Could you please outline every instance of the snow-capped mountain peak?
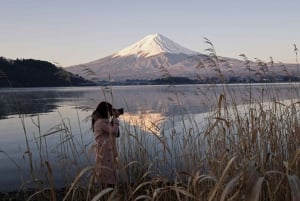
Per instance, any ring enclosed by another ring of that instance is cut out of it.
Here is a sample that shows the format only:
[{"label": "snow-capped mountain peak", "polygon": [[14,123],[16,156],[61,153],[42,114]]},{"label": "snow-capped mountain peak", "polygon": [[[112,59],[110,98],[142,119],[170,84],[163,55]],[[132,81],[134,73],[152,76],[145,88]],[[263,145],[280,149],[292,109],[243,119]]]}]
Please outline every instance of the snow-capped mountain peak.
[{"label": "snow-capped mountain peak", "polygon": [[160,54],[161,53],[172,53],[177,54],[181,53],[190,55],[197,54],[197,52],[188,49],[176,43],[164,36],[160,34],[156,33],[157,34],[152,34],[145,37],[139,41],[120,51],[114,54],[113,57],[124,56],[134,55],[138,57],[148,57]]},{"label": "snow-capped mountain peak", "polygon": [[[126,48],[116,53],[103,58],[86,63],[68,67],[68,71],[88,79],[100,81],[106,81],[147,80],[154,80],[160,78],[164,75],[160,67],[167,70],[170,75],[174,77],[183,77],[195,79],[199,79],[200,75],[202,80],[217,79],[222,73],[222,77],[239,81],[249,79],[249,72],[245,70],[245,66],[244,61],[231,58],[220,57],[223,61],[219,63],[217,70],[213,67],[208,55],[201,54],[185,48],[160,34],[153,34],[147,36],[141,40]],[[271,71],[263,69],[262,75],[267,76],[274,77],[274,73],[277,75],[287,75],[281,65],[274,65]],[[288,67],[291,69],[296,69],[296,65]],[[254,66],[256,65],[253,61],[250,66]]]}]

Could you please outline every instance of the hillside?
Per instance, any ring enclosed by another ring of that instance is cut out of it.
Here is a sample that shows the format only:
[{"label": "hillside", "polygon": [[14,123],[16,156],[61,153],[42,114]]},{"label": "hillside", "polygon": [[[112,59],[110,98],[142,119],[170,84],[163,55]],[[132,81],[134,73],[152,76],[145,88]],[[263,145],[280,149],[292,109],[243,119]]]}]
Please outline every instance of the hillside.
[{"label": "hillside", "polygon": [[83,78],[66,71],[63,69],[56,66],[49,62],[31,59],[21,59],[11,60],[0,56],[0,87],[40,87],[63,86],[77,86],[94,85],[94,83]]},{"label": "hillside", "polygon": [[160,34],[153,34],[147,36],[127,47],[111,55],[86,63],[67,67],[66,70],[70,72],[81,76],[87,79],[102,83],[112,81],[115,83],[143,83],[161,84],[165,82],[164,77],[172,77],[176,83],[211,83],[209,82],[220,83],[263,82],[274,82],[299,81],[299,73],[297,65],[293,64],[284,64],[272,62],[266,63],[257,59],[253,61],[248,60],[245,56],[240,59],[231,58],[207,54],[203,54],[186,48],[166,37]]}]

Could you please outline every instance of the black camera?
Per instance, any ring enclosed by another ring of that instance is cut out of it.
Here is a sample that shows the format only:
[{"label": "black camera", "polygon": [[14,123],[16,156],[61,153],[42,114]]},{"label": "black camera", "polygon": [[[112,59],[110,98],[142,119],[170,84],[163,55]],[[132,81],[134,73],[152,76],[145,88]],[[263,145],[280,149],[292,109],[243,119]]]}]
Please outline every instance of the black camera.
[{"label": "black camera", "polygon": [[113,110],[117,111],[119,114],[119,115],[123,115],[124,113],[124,109],[122,108],[117,109],[113,108]]}]

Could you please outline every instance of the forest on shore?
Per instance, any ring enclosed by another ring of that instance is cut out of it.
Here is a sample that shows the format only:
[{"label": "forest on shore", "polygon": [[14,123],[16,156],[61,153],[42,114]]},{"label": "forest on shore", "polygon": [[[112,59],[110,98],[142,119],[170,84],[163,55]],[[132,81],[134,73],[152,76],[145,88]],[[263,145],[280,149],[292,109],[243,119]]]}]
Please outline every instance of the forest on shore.
[{"label": "forest on shore", "polygon": [[83,78],[79,76],[73,74],[49,62],[45,61],[30,59],[18,59],[14,60],[0,57],[0,87],[33,87],[68,86],[86,86],[95,85],[94,83]]}]

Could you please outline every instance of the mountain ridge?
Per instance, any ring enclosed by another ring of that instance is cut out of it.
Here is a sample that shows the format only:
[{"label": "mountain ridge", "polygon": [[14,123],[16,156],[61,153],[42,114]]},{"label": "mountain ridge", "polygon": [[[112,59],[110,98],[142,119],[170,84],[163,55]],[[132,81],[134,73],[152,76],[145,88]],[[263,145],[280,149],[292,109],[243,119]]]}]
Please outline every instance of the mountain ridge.
[{"label": "mountain ridge", "polygon": [[200,53],[188,49],[180,45],[161,34],[156,33],[147,36],[127,47],[108,56],[86,63],[67,67],[66,70],[92,80],[101,81],[111,79],[115,81],[124,81],[130,79],[140,79],[142,80],[157,79],[161,77],[161,72],[160,67],[170,68],[174,69],[178,69],[174,72],[177,75],[181,75],[182,70],[178,70],[183,67],[188,67],[190,62],[187,62],[190,56],[197,55],[201,55]]},{"label": "mountain ridge", "polygon": [[117,82],[129,80],[155,80],[166,76],[167,73],[169,77],[185,77],[191,79],[195,79],[214,80],[220,82],[227,82],[230,80],[236,80],[239,82],[254,80],[253,81],[273,79],[279,81],[285,76],[295,76],[297,70],[295,65],[290,65],[284,66],[275,63],[269,64],[259,61],[255,62],[249,61],[245,58],[241,60],[213,55],[204,54],[190,50],[182,46],[160,34],[152,34],[143,38],[137,42],[117,52],[103,58],[86,63],[72,66],[64,68],[72,73],[97,82],[104,81],[115,81]]}]

